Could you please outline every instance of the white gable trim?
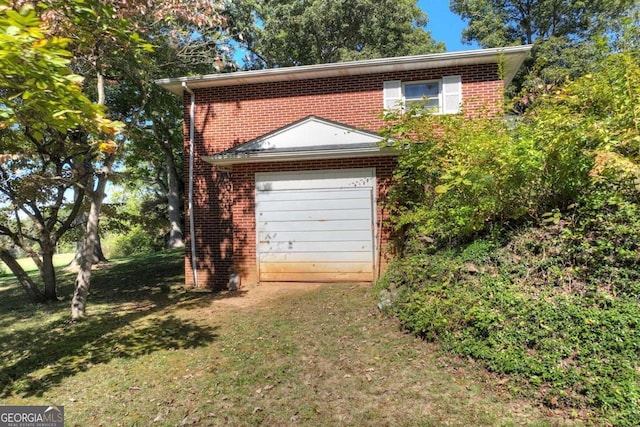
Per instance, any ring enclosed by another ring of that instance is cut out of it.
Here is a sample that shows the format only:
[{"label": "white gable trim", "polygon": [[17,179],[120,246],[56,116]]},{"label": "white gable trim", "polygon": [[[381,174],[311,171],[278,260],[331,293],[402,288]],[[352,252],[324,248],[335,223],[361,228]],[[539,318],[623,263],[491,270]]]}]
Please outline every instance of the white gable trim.
[{"label": "white gable trim", "polygon": [[335,159],[394,155],[394,151],[389,148],[381,147],[380,143],[385,140],[380,136],[370,132],[359,130],[343,124],[326,120],[315,116],[310,116],[226,151],[210,156],[202,156],[203,160],[216,165],[223,166],[260,161],[265,162],[317,159]]},{"label": "white gable trim", "polygon": [[326,145],[344,145],[367,144],[378,144],[383,138],[369,132],[361,131],[338,123],[325,120],[315,116],[311,116],[294,123],[274,132],[258,138],[248,144],[253,144],[253,148],[260,151],[309,148],[320,148]]}]

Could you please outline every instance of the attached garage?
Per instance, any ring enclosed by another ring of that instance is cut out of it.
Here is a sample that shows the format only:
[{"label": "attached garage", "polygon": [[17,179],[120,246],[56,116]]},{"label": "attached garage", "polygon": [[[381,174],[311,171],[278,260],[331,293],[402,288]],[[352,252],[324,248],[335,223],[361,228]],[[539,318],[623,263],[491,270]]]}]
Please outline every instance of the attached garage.
[{"label": "attached garage", "polygon": [[[236,245],[237,270],[243,271],[243,277],[260,282],[372,282],[376,280],[380,259],[377,203],[381,171],[388,178],[397,153],[381,145],[383,138],[376,134],[315,116],[309,116],[221,153],[204,158],[222,170],[226,170],[244,198],[250,197],[245,188],[254,194],[252,202],[234,204],[234,231],[243,245]],[[252,182],[248,189],[243,185]]]},{"label": "attached garage", "polygon": [[332,282],[339,281],[374,281],[376,252],[375,201],[376,176],[373,168],[316,171],[259,173],[255,177],[256,187],[255,198],[258,276],[260,281]]}]

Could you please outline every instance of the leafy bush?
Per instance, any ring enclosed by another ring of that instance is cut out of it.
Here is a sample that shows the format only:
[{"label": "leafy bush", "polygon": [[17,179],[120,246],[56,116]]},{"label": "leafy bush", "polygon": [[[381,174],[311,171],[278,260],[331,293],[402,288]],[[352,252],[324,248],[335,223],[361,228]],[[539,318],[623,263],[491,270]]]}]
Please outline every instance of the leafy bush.
[{"label": "leafy bush", "polygon": [[396,230],[405,232],[407,236],[426,236],[437,244],[464,239],[483,229],[491,222],[518,219],[536,210],[534,193],[536,189],[542,160],[531,139],[523,138],[514,139],[514,131],[503,119],[494,117],[436,116],[427,116],[408,113],[401,116],[387,130],[387,135],[394,140],[393,144],[402,151],[395,173],[396,184],[390,189],[388,205]]},{"label": "leafy bush", "polygon": [[[447,350],[483,361],[490,370],[510,376],[516,384],[534,386],[528,390],[551,407],[563,406],[597,409],[604,418],[617,425],[638,425],[640,421],[640,373],[637,360],[640,355],[640,315],[639,294],[615,295],[604,290],[568,287],[560,281],[568,267],[563,264],[563,258],[543,252],[535,252],[541,230],[526,229],[514,234],[507,245],[497,249],[493,241],[478,240],[470,245],[429,255],[415,255],[394,263],[380,285],[383,289],[396,289],[394,303],[390,310],[407,329],[429,341],[437,341]],[[514,262],[513,244],[528,241],[531,252],[521,251]],[[567,251],[574,242],[564,239],[565,245],[558,247],[558,251]],[[562,231],[555,230],[556,244],[562,241]],[[556,275],[547,272],[556,269]],[[534,268],[544,264],[544,269]]]},{"label": "leafy bush", "polygon": [[483,361],[489,369],[507,375],[549,405],[594,409],[603,417],[602,422],[630,426],[640,425],[640,162],[640,62],[635,51],[610,56],[600,64],[599,70],[542,97],[515,126],[495,118],[420,115],[412,112],[393,117],[386,134],[402,153],[388,202],[391,219],[406,257],[394,262],[379,285],[387,300],[381,307],[398,317],[407,329],[428,340],[440,342],[445,349]]},{"label": "leafy bush", "polygon": [[124,234],[117,235],[114,240],[110,245],[110,256],[115,257],[123,257],[133,255],[155,252],[163,249],[164,245],[164,241],[159,241],[155,234],[150,234],[149,232],[139,225],[134,225],[129,231]]},{"label": "leafy bush", "polygon": [[602,64],[600,72],[587,75],[549,95],[541,96],[535,105],[518,122],[509,122],[500,117],[483,115],[427,115],[414,110],[405,113],[389,114],[385,135],[389,143],[401,152],[395,174],[395,184],[389,192],[388,206],[392,222],[399,235],[399,243],[406,243],[412,237],[420,237],[438,247],[465,241],[497,224],[516,221],[545,219],[544,214],[564,211],[582,197],[603,189],[602,194],[615,195],[633,203],[638,201],[640,174],[640,66],[636,53],[626,53],[611,56]]}]

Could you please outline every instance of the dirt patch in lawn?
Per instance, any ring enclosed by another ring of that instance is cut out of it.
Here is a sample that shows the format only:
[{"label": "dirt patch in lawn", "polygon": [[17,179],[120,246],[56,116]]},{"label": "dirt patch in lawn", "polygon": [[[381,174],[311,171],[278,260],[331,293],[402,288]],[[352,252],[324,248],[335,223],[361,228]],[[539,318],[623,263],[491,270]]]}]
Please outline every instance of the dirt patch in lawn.
[{"label": "dirt patch in lawn", "polygon": [[[211,294],[211,304],[204,310],[230,310],[247,309],[259,306],[265,306],[279,299],[315,291],[323,287],[331,286],[331,284],[324,283],[290,282],[270,282],[266,283],[256,283],[246,284],[236,291],[224,291],[217,293]],[[361,284],[351,284],[348,286],[357,286],[367,288],[372,286],[367,283]],[[190,292],[200,292],[195,289]]]}]

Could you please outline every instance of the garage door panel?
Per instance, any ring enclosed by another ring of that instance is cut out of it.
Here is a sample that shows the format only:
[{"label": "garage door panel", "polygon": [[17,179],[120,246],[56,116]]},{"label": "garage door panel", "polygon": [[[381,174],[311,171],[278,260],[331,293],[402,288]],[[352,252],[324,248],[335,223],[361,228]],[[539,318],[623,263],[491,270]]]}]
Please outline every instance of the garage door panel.
[{"label": "garage door panel", "polygon": [[262,253],[260,256],[260,262],[371,262],[371,253],[366,251],[329,252],[276,252]]},{"label": "garage door panel", "polygon": [[371,230],[371,222],[368,218],[363,220],[340,220],[296,221],[269,221],[263,222],[261,229],[263,233],[292,231],[293,232],[303,231],[307,231],[312,228],[315,231],[350,231]]},{"label": "garage door panel", "polygon": [[[312,252],[335,252],[335,248],[323,241],[317,242],[297,242],[287,241],[277,242],[265,242],[258,245],[258,254],[265,254],[274,252],[279,253]],[[341,241],[340,243],[339,254],[343,251],[348,251],[367,252],[371,257],[371,246],[369,241]]]},{"label": "garage door panel", "polygon": [[259,243],[282,242],[294,242],[298,241],[321,242],[361,241],[369,243],[371,239],[370,235],[372,231],[370,230],[350,230],[338,233],[329,233],[322,231],[288,231],[266,232],[260,232],[258,236]]},{"label": "garage door panel", "polygon": [[328,263],[306,262],[271,262],[265,263],[261,272],[268,273],[331,273],[335,274],[348,273],[371,273],[371,262],[360,263],[356,262],[332,262]]},{"label": "garage door panel", "polygon": [[331,176],[334,171],[327,171],[326,177],[313,179],[306,181],[296,179],[289,181],[279,181],[273,180],[264,182],[256,180],[256,190],[263,192],[274,192],[286,190],[304,190],[313,189],[324,190],[332,188],[369,188],[373,187],[374,178],[343,178]]},{"label": "garage door panel", "polygon": [[367,209],[356,209],[328,210],[317,211],[319,210],[301,211],[284,211],[260,212],[259,217],[259,221],[269,222],[280,221],[284,222],[293,221],[319,221],[364,219],[369,220],[371,219],[371,208]]},{"label": "garage door panel", "polygon": [[361,208],[363,204],[363,199],[344,199],[342,200],[292,200],[288,202],[277,201],[273,202],[269,201],[262,201],[256,204],[256,208],[261,212],[280,211],[303,211],[330,210],[353,209]]},{"label": "garage door panel", "polygon": [[373,187],[375,180],[375,174],[373,169],[368,168],[364,169],[348,169],[317,171],[301,171],[293,173],[287,173],[269,172],[256,174],[256,190],[262,191],[297,190],[340,188]]},{"label": "garage door panel", "polygon": [[343,189],[319,190],[293,191],[289,190],[281,191],[277,191],[257,192],[256,197],[256,202],[271,201],[269,202],[283,201],[287,202],[293,200],[326,200],[357,199],[368,198],[369,189]]},{"label": "garage door panel", "polygon": [[271,282],[311,282],[326,283],[349,282],[372,282],[372,273],[367,272],[357,273],[352,272],[344,273],[311,273],[307,272],[301,273],[294,273],[290,272],[282,273],[260,273],[260,281]]}]

